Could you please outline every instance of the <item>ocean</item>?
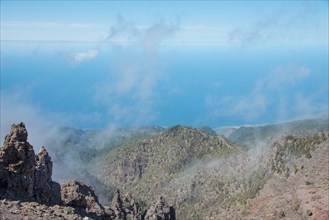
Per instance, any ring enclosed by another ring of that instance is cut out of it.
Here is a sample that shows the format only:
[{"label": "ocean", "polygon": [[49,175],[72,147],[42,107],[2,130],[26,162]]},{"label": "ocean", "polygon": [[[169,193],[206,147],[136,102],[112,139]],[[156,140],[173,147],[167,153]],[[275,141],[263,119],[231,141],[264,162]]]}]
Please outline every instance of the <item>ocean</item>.
[{"label": "ocean", "polygon": [[[68,126],[84,128],[102,128],[114,124],[119,126],[142,125],[154,125],[171,126],[177,124],[214,127],[232,125],[270,123],[295,118],[322,114],[328,110],[328,48],[291,48],[287,47],[257,48],[202,46],[159,46],[152,48],[145,48],[138,46],[112,45],[106,42],[39,42],[1,41],[1,95],[8,97],[16,95],[32,106],[36,106],[43,112],[58,114],[70,118]],[[10,110],[3,106],[2,114],[9,114]]]}]

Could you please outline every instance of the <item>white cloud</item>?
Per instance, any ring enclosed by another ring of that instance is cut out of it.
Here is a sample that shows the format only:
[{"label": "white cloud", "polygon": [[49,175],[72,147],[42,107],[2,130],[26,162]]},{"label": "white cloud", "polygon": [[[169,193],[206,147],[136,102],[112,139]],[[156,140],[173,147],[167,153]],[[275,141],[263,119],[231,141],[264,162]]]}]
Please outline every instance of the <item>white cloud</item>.
[{"label": "white cloud", "polygon": [[145,52],[146,52],[148,56],[153,56],[156,49],[159,44],[170,37],[175,33],[178,28],[177,26],[173,26],[162,24],[155,24],[147,29],[143,35],[141,40],[143,44]]},{"label": "white cloud", "polygon": [[268,86],[269,86],[274,89],[279,88],[283,85],[287,85],[292,86],[296,84],[299,81],[307,77],[311,74],[311,70],[308,67],[304,66],[289,65],[287,66],[279,66],[275,68],[271,75],[269,79]]},{"label": "white cloud", "polygon": [[319,28],[323,22],[324,19],[318,11],[321,10],[313,1],[306,1],[301,3],[298,7],[293,10],[286,8],[284,4],[279,8],[271,13],[260,17],[252,23],[232,29],[228,35],[228,41],[235,45],[239,45],[243,47],[247,47],[259,45],[275,46],[280,45],[295,45],[299,46],[307,44],[312,44],[327,45],[328,32],[327,28],[323,27]]},{"label": "white cloud", "polygon": [[71,61],[76,64],[78,64],[82,62],[94,59],[96,56],[97,58],[98,52],[99,54],[98,50],[94,49],[90,49],[90,50],[84,52],[80,52],[72,53],[70,56]]},{"label": "white cloud", "polygon": [[324,113],[325,116],[328,116],[329,108],[329,101],[327,101],[326,105],[324,105],[319,101],[319,97],[326,97],[326,99],[329,100],[328,94],[328,90],[326,89],[321,89],[321,88],[315,93],[306,95],[301,93],[296,93],[294,99],[293,108],[295,112],[298,116],[307,116],[320,115]]},{"label": "white cloud", "polygon": [[106,40],[111,40],[117,42],[121,42],[128,41],[138,35],[140,31],[140,28],[132,22],[125,20],[122,15],[118,15],[118,16],[114,24],[111,26],[110,31],[110,32],[106,38]]},{"label": "white cloud", "polygon": [[249,121],[256,119],[262,115],[266,110],[267,105],[267,101],[268,101],[266,96],[261,89],[256,88],[249,94],[237,96],[227,95],[220,97],[207,96],[205,100],[208,107],[213,117],[217,118],[230,116],[241,117]]},{"label": "white cloud", "polygon": [[[157,86],[161,83],[165,82],[164,72],[166,64],[158,54],[158,50],[162,43],[173,35],[177,29],[177,26],[162,23],[149,26],[139,27],[119,16],[116,23],[111,27],[110,32],[107,38],[107,42],[113,46],[114,58],[110,62],[112,68],[110,80],[104,80],[103,84],[96,89],[95,98],[97,105],[101,105],[108,109],[108,116],[113,123],[138,124],[144,124],[150,122],[156,118],[157,114],[156,106],[158,101]],[[122,40],[129,43],[122,44]],[[138,51],[138,56],[133,52]]]},{"label": "white cloud", "polygon": [[[258,119],[270,111],[273,112],[272,118],[278,120],[285,120],[289,118],[291,114],[298,115],[311,115],[318,114],[326,109],[317,99],[319,97],[323,97],[324,91],[320,94],[313,94],[306,97],[301,95],[297,87],[299,83],[306,79],[310,76],[312,72],[310,68],[306,66],[286,65],[288,66],[277,66],[268,76],[258,81],[250,92],[242,95],[225,95],[225,94],[217,96],[209,95],[205,97],[205,103],[209,110],[209,114],[214,118],[229,117],[240,117],[248,121],[252,121]],[[270,106],[275,108],[277,109],[269,109]]]},{"label": "white cloud", "polygon": [[[9,131],[12,124],[20,122],[24,122],[26,124],[29,134],[29,139],[30,143],[34,145],[37,150],[40,147],[45,143],[51,132],[54,127],[55,122],[49,119],[45,114],[38,106],[27,103],[23,97],[23,96],[17,93],[13,94],[7,94],[1,91],[0,95],[1,99],[1,103],[0,108],[1,112],[0,116],[1,120],[1,142],[3,142],[5,136]],[[60,123],[61,119],[57,118],[57,122]]]}]

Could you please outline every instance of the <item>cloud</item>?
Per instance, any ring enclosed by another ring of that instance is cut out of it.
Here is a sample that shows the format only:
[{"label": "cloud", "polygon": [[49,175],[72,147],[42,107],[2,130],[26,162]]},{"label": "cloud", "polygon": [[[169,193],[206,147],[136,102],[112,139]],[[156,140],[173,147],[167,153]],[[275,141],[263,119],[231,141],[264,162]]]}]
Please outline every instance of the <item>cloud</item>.
[{"label": "cloud", "polygon": [[177,26],[170,26],[163,24],[155,24],[147,29],[142,37],[142,41],[144,48],[144,49],[148,56],[150,56],[154,55],[154,52],[157,46],[164,40],[168,38],[173,35],[178,28]]},{"label": "cloud", "polygon": [[[326,89],[320,89],[314,93],[312,94],[303,94],[299,92],[294,95],[294,99],[293,108],[295,112],[296,115],[302,116],[306,116],[323,115],[327,117],[328,117],[329,107],[329,105],[328,88]],[[324,106],[320,99],[318,98],[320,97],[326,97],[326,103]]]},{"label": "cloud", "polygon": [[151,25],[137,25],[130,21],[128,21],[120,14],[117,18],[115,23],[111,27],[108,35],[105,39],[114,43],[118,45],[129,45],[133,43],[142,44],[145,51],[149,51],[154,49],[160,45],[163,41],[169,39],[172,35],[174,33],[178,31],[179,27],[178,23],[172,24],[159,23]]},{"label": "cloud", "polygon": [[311,69],[305,65],[295,66],[297,65],[276,66],[265,78],[258,80],[250,92],[242,95],[220,95],[217,96],[209,95],[205,97],[205,105],[208,107],[210,115],[215,118],[230,117],[240,117],[247,121],[254,121],[271,112],[271,118],[278,120],[286,120],[292,115],[301,115],[305,114],[310,115],[318,114],[326,109],[321,101],[318,100],[318,97],[323,97],[324,92],[314,94],[307,96],[302,96],[298,85],[306,80],[312,73]]},{"label": "cloud", "polygon": [[24,96],[19,93],[9,94],[2,92],[0,93],[1,99],[1,104],[0,108],[1,112],[1,142],[3,142],[5,136],[9,131],[12,124],[17,123],[21,121],[25,123],[29,132],[29,139],[30,143],[34,145],[36,149],[37,149],[46,143],[47,137],[48,139],[57,123],[63,122],[63,120],[58,117],[46,116],[50,113],[47,114],[41,110],[41,108],[36,105],[32,105],[25,101]]},{"label": "cloud", "polygon": [[116,22],[111,26],[110,31],[106,39],[107,40],[126,41],[138,35],[140,31],[138,27],[131,22],[128,21],[124,19],[124,18],[120,13],[117,17]]},{"label": "cloud", "polygon": [[160,58],[158,51],[164,41],[170,38],[178,28],[177,25],[173,25],[162,23],[146,26],[138,26],[124,19],[123,16],[119,15],[114,25],[110,28],[110,32],[106,39],[109,44],[113,46],[114,59],[110,60],[111,70],[111,75],[108,80],[104,80],[103,84],[96,89],[95,96],[95,102],[107,109],[107,115],[112,123],[137,124],[145,124],[154,120],[157,116],[158,91],[157,89],[160,84],[165,83],[164,76],[165,69],[167,64],[164,60]]},{"label": "cloud", "polygon": [[293,86],[298,82],[303,79],[307,77],[311,74],[311,69],[306,66],[301,66],[290,65],[286,66],[279,66],[275,68],[270,77],[268,81],[268,86],[269,86],[274,89],[279,88],[283,85]]},{"label": "cloud", "polygon": [[327,30],[319,27],[323,19],[319,15],[317,6],[311,2],[304,2],[293,9],[285,8],[284,5],[273,12],[260,18],[249,25],[242,26],[235,28],[228,33],[228,42],[245,47],[265,44],[270,43],[271,45],[284,44],[288,43],[288,45],[298,42],[299,47],[301,43],[312,42],[317,42],[326,43]]},{"label": "cloud", "polygon": [[[74,129],[63,128],[62,125],[68,125],[66,116],[56,114],[52,112],[46,111],[39,106],[30,103],[25,96],[23,92],[16,92],[9,94],[1,91],[0,96],[0,127],[1,134],[0,138],[2,147],[5,137],[9,132],[12,124],[16,124],[20,122],[24,122],[28,133],[28,141],[33,147],[35,153],[38,153],[41,146],[45,146],[50,155],[53,162],[53,172],[52,176],[53,180],[61,182],[71,179],[78,179],[99,189],[98,193],[103,192],[104,187],[91,179],[86,175],[85,166],[85,162],[82,162],[78,152],[86,150],[86,146],[84,142],[78,139],[78,144],[72,141],[70,146],[63,147],[63,143],[65,143],[73,137],[73,138],[78,136],[74,133]],[[99,143],[109,137],[113,131],[107,130],[100,136],[94,137],[95,143]]]},{"label": "cloud", "polygon": [[1,142],[10,129],[10,128],[13,123],[24,122],[28,126],[31,143],[38,147],[46,143],[53,130],[61,126],[75,126],[83,124],[89,124],[94,123],[96,124],[104,119],[96,113],[84,114],[84,112],[68,114],[70,113],[56,112],[45,108],[43,105],[37,104],[38,102],[30,99],[31,94],[28,87],[20,88],[10,90],[10,92],[0,91],[0,122]]},{"label": "cloud", "polygon": [[211,114],[215,117],[225,117],[230,116],[241,117],[249,121],[255,120],[263,114],[266,110],[268,99],[262,90],[262,86],[259,89],[257,85],[252,92],[248,94],[239,96],[225,95],[221,97],[207,96],[205,100],[206,104],[210,110]]},{"label": "cloud", "polygon": [[94,49],[90,49],[90,50],[84,52],[80,52],[72,53],[70,55],[70,59],[74,64],[78,64],[83,62],[91,60],[97,57],[98,53],[99,53],[98,50]]}]

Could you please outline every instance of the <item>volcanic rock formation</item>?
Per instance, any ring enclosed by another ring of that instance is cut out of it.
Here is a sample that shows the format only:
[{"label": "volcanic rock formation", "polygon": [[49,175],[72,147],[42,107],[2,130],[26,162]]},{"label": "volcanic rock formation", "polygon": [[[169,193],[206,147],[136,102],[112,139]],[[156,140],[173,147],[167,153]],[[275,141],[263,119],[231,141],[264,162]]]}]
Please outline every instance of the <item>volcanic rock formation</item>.
[{"label": "volcanic rock formation", "polygon": [[[76,180],[69,181],[62,184],[52,181],[52,173],[53,163],[45,147],[41,147],[39,153],[35,155],[33,147],[27,140],[28,134],[24,122],[17,125],[13,124],[10,132],[6,137],[2,148],[0,148],[0,219],[22,219],[28,216],[28,219],[119,219],[131,219],[140,220],[145,219],[145,215],[146,211],[142,211],[140,205],[128,194],[122,198],[118,189],[113,198],[111,207],[104,207],[100,204],[96,195],[92,187]],[[175,219],[174,209],[170,209],[171,213],[168,215],[167,206],[163,201],[159,207],[158,203],[155,210],[149,213],[161,220],[171,220]],[[169,218],[168,216],[174,216]]]},{"label": "volcanic rock formation", "polygon": [[35,155],[33,148],[27,140],[28,135],[24,123],[20,123],[16,125],[12,125],[10,133],[5,138],[4,144],[0,151],[0,190],[1,192],[0,197],[24,201],[34,201],[46,204],[56,204],[60,203],[60,188],[58,183],[52,181],[51,177],[52,171],[52,161],[45,148],[42,147],[38,155]]}]

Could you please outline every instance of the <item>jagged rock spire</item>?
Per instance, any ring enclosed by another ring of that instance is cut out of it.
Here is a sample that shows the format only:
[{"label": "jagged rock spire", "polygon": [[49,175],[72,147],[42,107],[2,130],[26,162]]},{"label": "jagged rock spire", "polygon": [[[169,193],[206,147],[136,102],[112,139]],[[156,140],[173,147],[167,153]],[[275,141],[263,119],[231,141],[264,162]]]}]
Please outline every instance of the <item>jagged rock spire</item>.
[{"label": "jagged rock spire", "polygon": [[9,133],[5,138],[3,146],[0,149],[0,196],[11,199],[16,199],[26,201],[35,201],[47,204],[60,204],[60,188],[58,183],[53,182],[51,178],[52,172],[52,161],[45,148],[42,147],[37,157],[34,152],[33,147],[27,140],[28,134],[24,123],[22,122],[17,124],[13,124]]},{"label": "jagged rock spire", "polygon": [[154,220],[152,219],[161,220],[175,220],[176,218],[175,208],[173,206],[169,206],[165,200],[163,196],[159,196],[159,197],[155,205],[151,206],[149,210],[147,212],[145,218],[147,220]]},{"label": "jagged rock spire", "polygon": [[124,217],[125,215],[125,213],[123,209],[123,201],[122,201],[119,189],[116,189],[116,191],[112,200],[112,202],[111,207],[113,211],[114,211],[116,216],[120,219]]},{"label": "jagged rock spire", "polygon": [[25,124],[21,122],[17,125],[13,124],[9,133],[5,138],[3,146],[0,149],[0,173],[1,175],[0,186],[2,194],[12,199],[19,198],[25,200],[29,200],[33,195],[34,178],[35,164],[35,156],[33,148],[27,141],[27,131],[25,127]]}]

